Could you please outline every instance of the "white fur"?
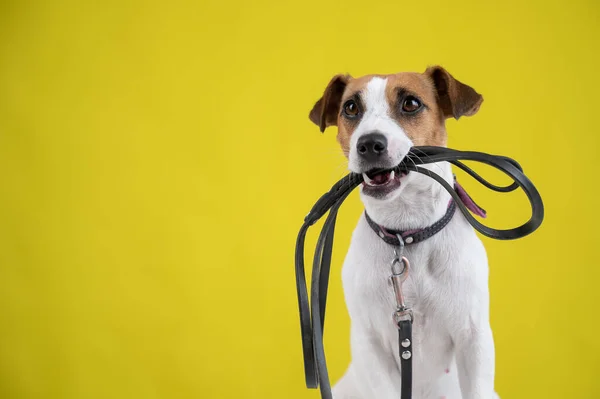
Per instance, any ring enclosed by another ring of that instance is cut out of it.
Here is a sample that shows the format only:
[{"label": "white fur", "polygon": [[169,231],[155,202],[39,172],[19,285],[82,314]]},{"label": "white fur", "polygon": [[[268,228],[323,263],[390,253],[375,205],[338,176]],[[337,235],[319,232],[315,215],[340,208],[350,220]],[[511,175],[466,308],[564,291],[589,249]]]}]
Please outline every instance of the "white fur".
[{"label": "white fur", "polygon": [[385,93],[387,79],[375,77],[367,85],[363,93],[364,113],[359,124],[352,134],[350,142],[349,165],[349,169],[358,173],[362,172],[359,158],[356,147],[357,141],[365,134],[377,131],[384,135],[388,141],[389,162],[394,165],[399,163],[408,152],[412,144],[399,124],[390,116],[388,103]]},{"label": "white fur", "polygon": [[[489,399],[497,397],[494,391],[494,347],[489,317],[488,267],[484,246],[460,212],[456,211],[452,221],[439,233],[423,242],[406,247],[405,254],[411,265],[409,277],[403,285],[407,305],[413,309],[415,318],[413,329],[413,399]],[[353,235],[342,273],[345,297],[351,320],[351,341],[352,361],[346,373],[333,389],[335,399],[399,399],[401,385],[398,333],[391,317],[396,305],[389,279],[393,248],[375,235],[362,215]],[[367,211],[376,222],[393,229],[411,229],[429,226],[444,215],[450,197],[439,184],[425,176],[411,173],[402,180],[402,186],[383,201],[360,194]],[[360,173],[355,146],[360,135],[376,130],[386,135],[393,159],[397,164],[413,145],[400,126],[391,118],[385,96],[385,79],[373,78],[363,95],[366,111],[353,136],[349,161],[350,169]],[[429,166],[448,181],[452,181],[451,167],[446,162]]]}]

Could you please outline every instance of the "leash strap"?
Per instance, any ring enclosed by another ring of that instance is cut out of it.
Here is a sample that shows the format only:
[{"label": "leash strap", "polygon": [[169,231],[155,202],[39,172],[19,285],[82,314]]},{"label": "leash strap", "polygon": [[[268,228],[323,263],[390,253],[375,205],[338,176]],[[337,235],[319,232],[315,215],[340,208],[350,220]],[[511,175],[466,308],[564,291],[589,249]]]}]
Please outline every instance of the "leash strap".
[{"label": "leash strap", "polygon": [[413,355],[412,342],[412,320],[403,320],[398,323],[399,341],[399,354],[401,365],[401,399],[411,399],[412,393],[412,359]]},{"label": "leash strap", "polygon": [[[412,171],[424,174],[435,180],[445,188],[451,196],[457,207],[474,229],[487,237],[504,240],[521,238],[535,231],[542,222],[544,214],[543,202],[537,189],[524,174],[519,164],[510,158],[477,152],[460,151],[442,147],[428,147],[413,147],[403,162],[392,170],[405,172]],[[296,240],[295,261],[296,280],[306,383],[307,388],[320,388],[322,399],[333,399],[326,364],[323,341],[323,329],[335,225],[338,211],[344,200],[363,180],[362,175],[351,173],[339,181],[317,201],[305,218]],[[439,175],[418,165],[448,161],[461,169],[487,188],[497,192],[511,192],[521,187],[531,204],[532,212],[530,219],[522,225],[515,228],[503,230],[491,228],[477,221],[469,211],[469,206],[463,202],[464,196],[458,193]],[[309,301],[304,265],[304,254],[305,240],[308,229],[326,214],[329,211],[318,239],[313,260],[313,269],[311,281],[311,296]],[[510,177],[513,183],[508,186],[497,186],[488,182],[461,161],[473,161],[490,165]]]}]

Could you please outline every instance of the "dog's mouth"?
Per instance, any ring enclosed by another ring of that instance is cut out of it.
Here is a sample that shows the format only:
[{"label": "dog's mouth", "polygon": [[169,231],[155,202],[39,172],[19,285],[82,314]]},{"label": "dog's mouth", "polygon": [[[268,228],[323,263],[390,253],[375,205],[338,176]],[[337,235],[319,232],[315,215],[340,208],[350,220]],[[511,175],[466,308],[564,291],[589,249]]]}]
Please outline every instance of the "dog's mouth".
[{"label": "dog's mouth", "polygon": [[379,170],[380,171],[371,171],[362,174],[363,178],[363,193],[372,197],[381,198],[400,187],[401,185],[401,179],[406,176],[409,172],[394,170],[383,171]]}]

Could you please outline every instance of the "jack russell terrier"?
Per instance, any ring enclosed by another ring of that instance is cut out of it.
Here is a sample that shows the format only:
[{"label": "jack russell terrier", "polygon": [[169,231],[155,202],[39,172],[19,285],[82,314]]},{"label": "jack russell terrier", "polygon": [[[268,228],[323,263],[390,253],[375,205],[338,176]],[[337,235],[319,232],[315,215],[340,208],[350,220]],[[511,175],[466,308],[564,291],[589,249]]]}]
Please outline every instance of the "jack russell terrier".
[{"label": "jack russell terrier", "polygon": [[[333,388],[334,399],[396,399],[400,397],[401,383],[398,332],[391,319],[391,312],[397,306],[389,277],[393,248],[377,234],[374,225],[390,231],[414,231],[432,226],[447,215],[451,197],[436,181],[418,173],[398,174],[388,172],[374,175],[373,170],[389,169],[399,164],[413,146],[447,146],[446,118],[475,115],[484,99],[474,89],[456,80],[442,67],[429,67],[424,73],[405,72],[391,75],[370,75],[357,78],[338,74],[330,82],[310,113],[310,120],[319,126],[322,132],[329,126],[338,126],[337,137],[352,172],[363,174],[364,180],[359,193],[366,210],[354,231],[342,272],[344,294],[351,321],[351,362],[346,372]],[[489,317],[488,269],[486,251],[474,230],[460,212],[454,212],[444,228],[414,245],[407,245],[404,254],[411,264],[410,274],[403,287],[405,301],[414,311],[413,399],[490,399],[498,397],[494,390],[495,356]],[[453,173],[447,161],[425,166],[453,185]]]}]

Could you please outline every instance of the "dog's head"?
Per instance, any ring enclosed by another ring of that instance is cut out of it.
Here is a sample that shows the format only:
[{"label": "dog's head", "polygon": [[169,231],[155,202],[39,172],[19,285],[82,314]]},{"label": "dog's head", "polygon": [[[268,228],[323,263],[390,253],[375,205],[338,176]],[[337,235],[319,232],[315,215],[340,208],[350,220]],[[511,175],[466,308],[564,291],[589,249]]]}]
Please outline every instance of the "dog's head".
[{"label": "dog's head", "polygon": [[387,173],[374,175],[370,172],[376,169],[389,169],[400,163],[408,153],[411,146],[445,146],[447,139],[445,120],[451,117],[471,116],[477,112],[483,100],[482,96],[473,89],[455,79],[443,68],[438,66],[429,68],[423,73],[406,72],[390,75],[369,75],[357,78],[346,75],[333,76],[321,99],[317,101],[309,115],[311,121],[318,125],[322,132],[329,126],[338,126],[338,140],[349,162],[349,169],[356,173],[362,173],[365,178],[362,194],[379,199],[390,199],[396,197],[408,182],[410,176]]}]

